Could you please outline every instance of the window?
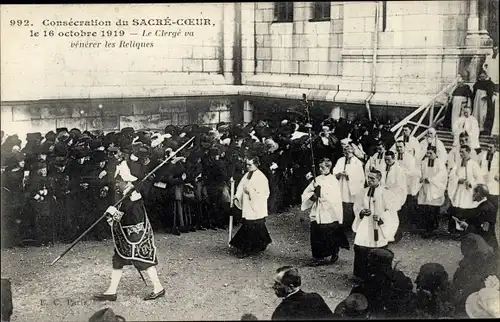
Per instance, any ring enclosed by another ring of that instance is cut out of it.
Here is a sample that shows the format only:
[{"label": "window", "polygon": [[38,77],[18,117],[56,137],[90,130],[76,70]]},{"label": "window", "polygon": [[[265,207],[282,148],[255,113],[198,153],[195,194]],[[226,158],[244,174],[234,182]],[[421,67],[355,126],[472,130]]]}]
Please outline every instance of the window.
[{"label": "window", "polygon": [[331,6],[331,2],[314,2],[313,5],[313,18],[310,20],[330,20]]},{"label": "window", "polygon": [[293,22],[293,2],[275,2],[274,7],[274,22]]}]

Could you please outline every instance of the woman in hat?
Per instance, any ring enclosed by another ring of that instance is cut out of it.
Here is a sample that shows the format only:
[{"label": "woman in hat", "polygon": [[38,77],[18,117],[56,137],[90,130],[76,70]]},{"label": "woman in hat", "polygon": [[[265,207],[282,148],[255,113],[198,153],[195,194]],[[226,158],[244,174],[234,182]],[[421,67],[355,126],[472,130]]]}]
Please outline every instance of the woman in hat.
[{"label": "woman in hat", "polygon": [[[95,221],[103,214],[112,201],[112,192],[109,187],[110,183],[110,174],[106,171],[107,159],[106,151],[96,150],[91,153],[89,163],[89,195],[92,196],[93,205],[88,215],[90,220]],[[90,238],[97,240],[101,240],[110,237],[110,231],[105,222],[100,222],[90,233]]]},{"label": "woman in hat", "polygon": [[2,175],[1,186],[2,184],[2,191],[1,195],[2,199],[2,223],[4,223],[2,231],[3,232],[2,245],[8,247],[17,245],[19,241],[19,224],[22,217],[22,212],[24,204],[23,182],[24,174],[24,154],[20,153],[11,154],[5,163],[6,168]]},{"label": "woman in hat", "polygon": [[66,157],[59,154],[55,158],[53,164],[53,170],[49,175],[52,190],[54,193],[54,199],[52,203],[53,214],[56,222],[56,234],[58,240],[67,243],[72,242],[80,231],[75,230],[75,216],[80,210],[72,192],[70,173],[67,167],[67,161]]},{"label": "woman in hat", "polygon": [[108,289],[102,294],[95,295],[94,299],[98,301],[116,301],[117,297],[117,289],[122,276],[124,266],[132,265],[140,271],[146,271],[153,285],[153,291],[144,298],[144,300],[152,300],[165,296],[165,290],[161,284],[155,267],[158,263],[157,256],[157,249],[155,245],[153,231],[146,212],[141,194],[136,190],[131,182],[123,180],[119,173],[116,179],[116,191],[119,196],[128,195],[118,207],[110,206],[106,211],[109,215],[108,221],[111,227],[115,251],[112,260],[112,269],[111,280]]},{"label": "woman in hat", "polygon": [[443,318],[453,316],[454,307],[449,301],[449,287],[448,274],[442,265],[437,263],[428,263],[421,266],[419,273],[415,281],[417,288],[415,299],[416,314],[420,318]]},{"label": "woman in hat", "polygon": [[485,287],[477,292],[471,294],[466,300],[465,309],[468,317],[472,319],[493,318],[500,318],[500,282],[497,276],[490,276],[484,281]]},{"label": "woman in hat", "polygon": [[37,244],[46,245],[51,242],[55,242],[55,221],[51,211],[51,201],[53,198],[53,193],[47,175],[47,164],[43,160],[33,165],[32,170],[34,173],[30,177],[27,187],[28,211],[29,219],[32,229],[32,233],[30,237],[34,237],[37,243]]},{"label": "woman in hat", "polygon": [[272,241],[264,221],[268,215],[267,202],[269,195],[269,184],[267,179],[263,173],[258,169],[260,162],[259,158],[251,155],[246,161],[248,171],[238,185],[234,198],[234,202],[237,207],[242,210],[242,215],[243,221],[242,225],[229,244],[240,251],[240,257],[246,257],[252,254],[264,251]]}]

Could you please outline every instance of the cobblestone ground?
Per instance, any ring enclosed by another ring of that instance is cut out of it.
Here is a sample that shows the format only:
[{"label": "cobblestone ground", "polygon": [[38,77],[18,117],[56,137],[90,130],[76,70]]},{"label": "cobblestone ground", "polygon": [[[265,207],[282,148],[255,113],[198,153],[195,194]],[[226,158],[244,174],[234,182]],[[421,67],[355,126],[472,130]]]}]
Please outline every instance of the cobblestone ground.
[{"label": "cobblestone ground", "polygon": [[[96,311],[105,307],[110,307],[128,320],[239,320],[244,313],[252,313],[260,319],[270,319],[273,311],[279,302],[270,288],[274,270],[283,265],[298,265],[303,276],[303,289],[320,293],[332,309],[347,295],[352,286],[347,280],[352,271],[353,251],[341,250],[339,261],[334,265],[318,267],[306,267],[310,257],[308,217],[303,213],[295,211],[268,217],[268,226],[273,242],[263,254],[245,259],[237,259],[227,247],[227,231],[205,231],[193,232],[179,236],[160,234],[155,235],[159,256],[158,273],[167,291],[165,298],[150,302],[143,302],[142,297],[153,288],[144,285],[137,271],[130,267],[126,268],[119,289],[117,302],[100,303],[92,301],[92,294],[104,291],[108,283],[113,250],[111,241],[80,243],[53,267],[49,263],[65,250],[66,244],[37,248],[33,247],[2,250],[1,276],[12,280],[14,309],[12,321],[86,321]],[[459,243],[451,240],[424,240],[417,236],[406,234],[401,242],[392,246],[399,267],[414,280],[421,265],[427,262],[440,262],[452,276],[461,257]]]}]

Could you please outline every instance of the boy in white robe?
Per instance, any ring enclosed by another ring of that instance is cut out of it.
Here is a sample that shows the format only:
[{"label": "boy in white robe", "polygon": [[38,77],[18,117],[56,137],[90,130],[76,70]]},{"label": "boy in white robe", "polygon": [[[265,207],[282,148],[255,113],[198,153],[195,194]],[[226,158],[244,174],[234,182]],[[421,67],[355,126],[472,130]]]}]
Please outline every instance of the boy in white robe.
[{"label": "boy in white robe", "polygon": [[357,197],[354,206],[355,219],[353,223],[352,228],[355,233],[354,246],[354,264],[353,271],[354,279],[363,280],[367,279],[367,257],[370,250],[376,248],[386,248],[389,242],[394,241],[394,237],[399,225],[399,220],[397,214],[399,203],[397,198],[393,191],[386,188],[381,181],[383,174],[379,171],[375,169],[369,172],[367,181],[368,185]]},{"label": "boy in white robe", "polygon": [[372,169],[373,168],[378,170],[382,172],[383,171],[385,170],[385,165],[384,158],[386,151],[386,149],[383,141],[379,140],[377,143],[377,151],[374,155],[370,157],[368,161],[365,165],[365,179],[367,179],[368,174],[371,168]]},{"label": "boy in white robe", "polygon": [[405,148],[405,141],[396,141],[396,164],[403,169],[406,176],[407,190],[407,194],[406,199],[399,213],[398,213],[400,221],[400,226],[406,226],[404,225],[414,224],[413,217],[416,201],[415,203],[415,198],[418,191],[419,167],[419,163],[416,162],[414,155]]},{"label": "boy in white robe", "polygon": [[456,227],[454,217],[459,219],[468,217],[468,212],[475,207],[473,201],[473,187],[483,182],[484,177],[478,163],[470,158],[471,148],[465,145],[460,147],[460,155],[462,160],[460,164],[456,164],[449,173],[448,186],[448,195],[450,199],[451,205],[448,227],[449,232],[453,234],[456,232]]},{"label": "boy in white robe", "polygon": [[479,140],[479,125],[477,119],[471,115],[471,108],[467,106],[463,106],[463,116],[459,117],[455,123],[453,127],[452,131],[454,135],[454,146],[459,146],[459,137],[462,132],[467,132],[470,138],[470,145],[471,149],[480,149]]},{"label": "boy in white robe", "polygon": [[[432,146],[436,147],[437,155],[438,160],[439,160],[445,164],[447,159],[448,154],[446,148],[444,144],[437,136],[436,129],[434,128],[429,128],[427,132],[426,136],[420,143],[420,149],[424,154],[427,150],[428,146]],[[422,155],[423,159],[424,155]]]},{"label": "boy in white robe", "polygon": [[362,163],[358,158],[354,156],[352,147],[349,144],[344,149],[344,156],[339,159],[338,160],[332,172],[339,182],[341,193],[341,197],[343,209],[344,226],[350,230],[350,228],[354,219],[353,205],[356,195],[360,193],[364,187],[365,177]]},{"label": "boy in white robe", "polygon": [[[406,124],[405,124],[402,129],[402,136],[396,139],[396,144],[399,140],[404,142],[405,149],[410,155],[416,159],[422,158],[423,156],[421,152],[421,148],[420,144],[416,138],[412,135],[411,134],[411,129],[410,125]],[[391,149],[392,151],[396,152],[396,145],[395,143]]]},{"label": "boy in white robe", "polygon": [[243,224],[230,242],[230,245],[236,248],[240,251],[239,257],[243,258],[256,253],[264,251],[272,241],[265,223],[265,219],[268,215],[268,211],[267,202],[270,192],[268,180],[266,177],[258,168],[260,161],[258,157],[249,157],[246,162],[247,169],[248,171],[239,182],[234,198],[234,203],[242,212]]},{"label": "boy in white robe", "polygon": [[499,160],[498,143],[494,144],[489,144],[488,149],[482,152],[479,156],[479,162],[481,170],[484,176],[484,182],[487,186],[489,191],[488,199],[495,207],[498,211],[499,187]]},{"label": "boy in white robe", "polygon": [[349,249],[349,244],[343,228],[343,215],[341,193],[339,183],[333,174],[331,174],[332,164],[331,159],[325,158],[319,162],[319,170],[321,174],[312,181],[305,189],[301,197],[302,201],[301,210],[311,209],[310,214],[311,226],[310,233],[311,247],[313,259],[312,264],[314,266],[324,264],[326,259],[330,256],[330,263],[334,263],[338,260],[340,247]]},{"label": "boy in white robe", "polygon": [[440,207],[445,203],[445,195],[448,179],[448,172],[446,166],[437,159],[437,152],[435,147],[429,145],[425,158],[421,161],[420,172],[420,177],[418,185],[419,189],[417,197],[417,201],[420,218],[420,228],[424,229],[422,236],[424,239],[430,237],[433,231],[439,227],[439,221]]}]

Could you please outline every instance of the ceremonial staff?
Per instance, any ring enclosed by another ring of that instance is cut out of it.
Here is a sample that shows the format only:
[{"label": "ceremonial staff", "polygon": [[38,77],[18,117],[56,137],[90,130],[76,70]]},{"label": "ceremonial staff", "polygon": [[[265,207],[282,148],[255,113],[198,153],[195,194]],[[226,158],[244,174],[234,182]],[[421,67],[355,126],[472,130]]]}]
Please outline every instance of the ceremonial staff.
[{"label": "ceremonial staff", "polygon": [[[105,212],[101,217],[96,220],[93,224],[78,237],[68,248],[51,263],[51,265],[55,264],[58,261],[76,245],[80,240],[98,224],[101,220],[105,218],[108,214]],[[195,137],[191,137],[188,141],[156,167],[143,178],[139,183],[139,185],[142,184],[159,169],[171,159],[179,152],[183,149],[193,141]],[[121,199],[112,206],[116,207],[125,200],[133,189],[131,189],[123,195]]]},{"label": "ceremonial staff", "polygon": [[313,149],[313,143],[312,138],[311,127],[312,125],[310,117],[309,110],[311,104],[307,101],[307,97],[305,93],[303,93],[302,96],[303,100],[302,102],[306,110],[308,122],[310,126],[308,128],[309,140],[310,152],[311,150],[312,165],[313,179],[315,183],[316,181],[316,176],[315,161]]},{"label": "ceremonial staff", "polygon": [[230,181],[230,210],[229,227],[228,246],[230,246],[230,242],[232,238],[233,222],[233,212],[232,214],[234,203],[235,185],[235,181],[233,176],[231,176]]}]

